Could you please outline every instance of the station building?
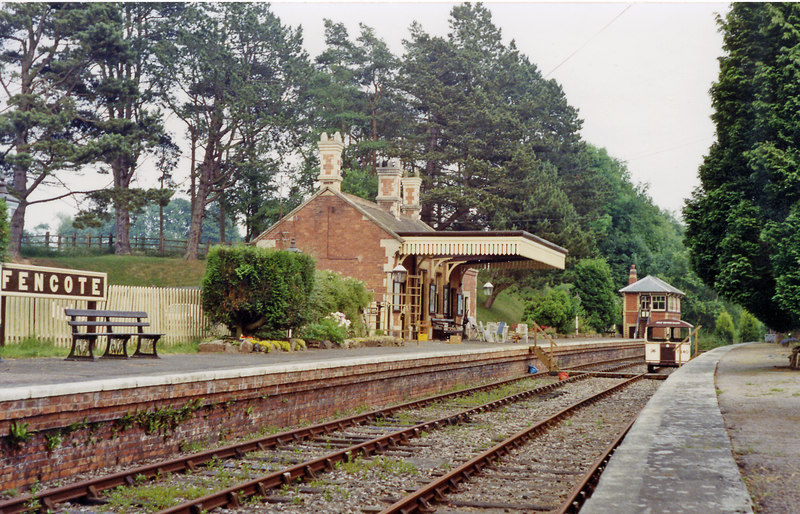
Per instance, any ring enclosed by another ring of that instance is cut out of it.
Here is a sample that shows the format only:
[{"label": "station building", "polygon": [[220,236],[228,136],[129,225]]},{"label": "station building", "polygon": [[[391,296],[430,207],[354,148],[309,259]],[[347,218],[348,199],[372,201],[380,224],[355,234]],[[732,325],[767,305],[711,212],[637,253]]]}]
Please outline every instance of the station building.
[{"label": "station building", "polygon": [[639,280],[636,266],[632,264],[629,274],[628,285],[618,291],[623,295],[623,334],[629,338],[644,338],[648,328],[655,339],[671,339],[669,331],[684,328],[691,328],[690,324],[681,321],[681,298],[685,296],[683,292],[655,276],[649,275]]},{"label": "station building", "polygon": [[390,159],[377,168],[379,191],[374,202],[341,191],[342,174],[341,155],[344,145],[339,132],[331,136],[323,133],[318,144],[320,160],[319,187],[312,196],[253,240],[257,246],[284,249],[295,248],[316,258],[318,268],[334,271],[363,281],[374,294],[368,320],[371,329],[412,339],[420,337],[441,337],[460,330],[466,317],[475,317],[478,270],[484,268],[563,269],[567,250],[525,231],[436,231],[421,220],[420,198],[422,178],[406,174],[397,159]]}]

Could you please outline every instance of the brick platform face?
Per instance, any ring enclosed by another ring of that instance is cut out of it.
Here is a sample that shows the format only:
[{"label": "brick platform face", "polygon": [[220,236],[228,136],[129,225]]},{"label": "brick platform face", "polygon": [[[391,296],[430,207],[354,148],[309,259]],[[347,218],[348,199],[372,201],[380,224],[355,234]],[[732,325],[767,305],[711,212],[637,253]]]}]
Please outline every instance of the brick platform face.
[{"label": "brick platform face", "polygon": [[[194,443],[214,443],[256,433],[267,428],[288,426],[306,422],[319,422],[357,408],[380,406],[444,392],[456,386],[501,380],[526,374],[528,363],[544,368],[525,347],[501,352],[434,357],[217,380],[0,402],[0,433],[4,434],[0,447],[3,457],[0,461],[0,491],[26,488],[37,481],[44,482],[116,465],[131,465],[149,459],[167,457]],[[622,346],[611,348],[599,348],[592,352],[563,349],[559,354],[559,362],[564,367],[605,359],[644,355],[642,346]],[[12,423],[27,424],[28,441],[15,442],[8,436]]]}]

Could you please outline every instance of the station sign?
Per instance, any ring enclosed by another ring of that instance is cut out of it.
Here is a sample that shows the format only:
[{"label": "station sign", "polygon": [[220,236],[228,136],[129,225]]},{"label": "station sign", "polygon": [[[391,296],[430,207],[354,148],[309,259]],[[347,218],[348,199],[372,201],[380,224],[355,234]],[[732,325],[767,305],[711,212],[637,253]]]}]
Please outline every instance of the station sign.
[{"label": "station sign", "polygon": [[0,266],[0,295],[7,296],[43,297],[75,300],[102,301],[107,300],[107,273],[17,264],[5,263]]}]

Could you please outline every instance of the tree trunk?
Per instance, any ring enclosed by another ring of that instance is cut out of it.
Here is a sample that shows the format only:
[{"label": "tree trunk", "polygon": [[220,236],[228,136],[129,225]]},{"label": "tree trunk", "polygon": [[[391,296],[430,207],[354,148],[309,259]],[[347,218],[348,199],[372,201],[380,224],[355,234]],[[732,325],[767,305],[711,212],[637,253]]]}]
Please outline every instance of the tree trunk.
[{"label": "tree trunk", "polygon": [[8,251],[9,257],[12,261],[19,260],[21,257],[21,242],[23,233],[25,212],[27,204],[23,203],[20,203],[11,217],[10,230],[10,235]]},{"label": "tree trunk", "polygon": [[115,210],[115,220],[116,236],[114,246],[115,255],[131,255],[131,249],[129,237],[130,227],[130,220],[129,211],[125,208],[118,206]]},{"label": "tree trunk", "polygon": [[220,244],[225,244],[226,240],[225,231],[225,212],[224,203],[220,198],[219,205],[220,212],[219,219],[219,228]]},{"label": "tree trunk", "polygon": [[199,248],[202,232],[202,225],[205,214],[206,201],[210,191],[210,177],[212,173],[208,168],[214,165],[205,161],[202,166],[194,203],[191,209],[191,219],[186,252],[183,259],[190,260],[197,260],[199,257]]}]

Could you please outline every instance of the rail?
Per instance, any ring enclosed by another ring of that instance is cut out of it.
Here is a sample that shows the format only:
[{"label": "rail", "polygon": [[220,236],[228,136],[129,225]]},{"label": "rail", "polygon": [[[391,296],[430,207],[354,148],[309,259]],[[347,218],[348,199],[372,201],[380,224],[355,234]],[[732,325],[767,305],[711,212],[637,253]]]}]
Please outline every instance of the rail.
[{"label": "rail", "polygon": [[[263,437],[173,459],[136,467],[122,472],[95,478],[56,488],[42,490],[32,494],[25,494],[0,502],[0,513],[5,514],[27,512],[30,504],[38,502],[44,510],[55,510],[55,506],[59,503],[78,500],[98,500],[104,491],[120,486],[133,485],[141,481],[142,477],[149,480],[171,473],[182,473],[196,468],[214,459],[230,459],[239,458],[247,453],[271,448],[289,441],[303,440],[384,417],[404,409],[428,405],[449,398],[476,393],[519,381],[529,379],[531,375],[526,375],[470,388],[411,401],[383,409],[376,410]],[[544,386],[552,388],[567,382],[563,381]],[[588,375],[577,375],[567,381],[578,380]]]},{"label": "rail", "polygon": [[543,433],[552,426],[568,416],[581,407],[592,404],[645,377],[645,373],[636,376],[568,406],[552,416],[514,435],[466,462],[381,511],[381,514],[393,514],[398,513],[407,514],[415,512],[431,512],[433,503],[443,498],[446,493],[457,491],[460,483],[465,482],[474,474],[480,473],[482,469],[492,465],[515,448],[524,444]]}]

